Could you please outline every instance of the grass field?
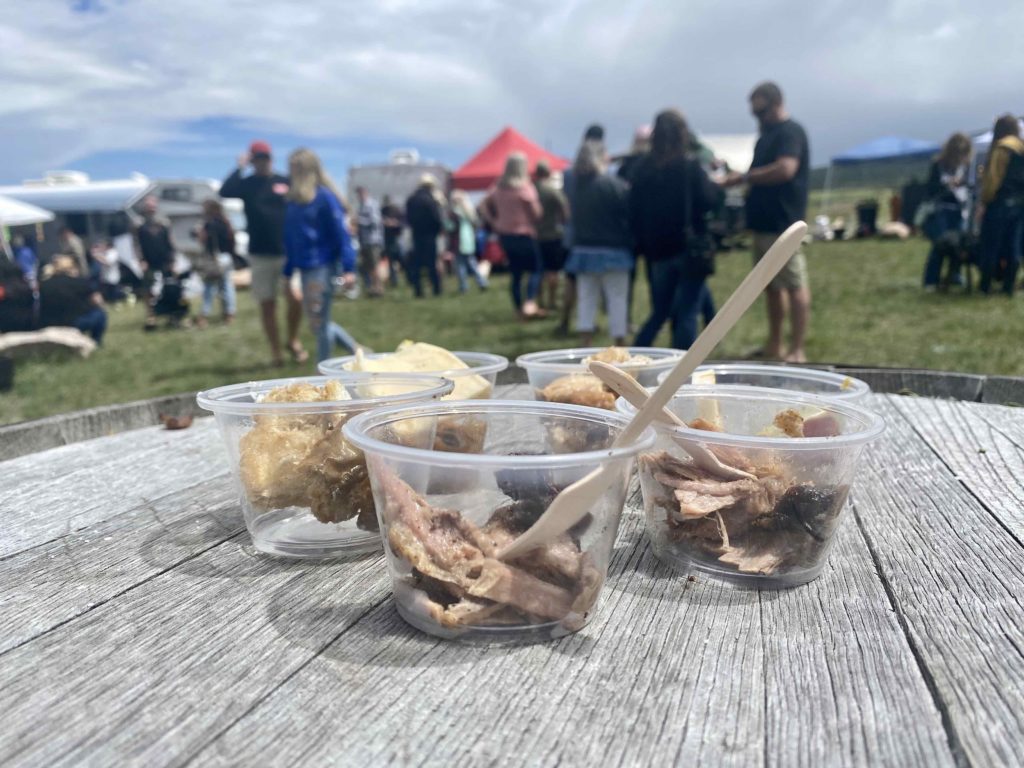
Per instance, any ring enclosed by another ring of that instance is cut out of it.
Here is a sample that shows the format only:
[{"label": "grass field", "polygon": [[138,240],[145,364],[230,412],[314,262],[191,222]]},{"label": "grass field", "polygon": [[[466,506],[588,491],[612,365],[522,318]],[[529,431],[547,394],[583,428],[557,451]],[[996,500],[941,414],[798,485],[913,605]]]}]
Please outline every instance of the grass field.
[{"label": "grass field", "polygon": [[[927,243],[920,239],[902,243],[869,241],[815,244],[808,247],[814,306],[808,352],[813,362],[915,367],[1024,376],[1022,298],[924,294],[918,286]],[[314,365],[271,369],[250,296],[241,294],[237,322],[228,328],[217,324],[206,330],[142,332],[142,307],[114,309],[105,346],[88,359],[62,362],[31,361],[18,363],[14,390],[0,394],[0,423],[9,423],[87,407],[188,391],[236,381],[311,373]],[[335,301],[334,316],[362,342],[378,350],[389,350],[404,338],[429,341],[454,349],[488,350],[513,358],[523,352],[574,345],[576,340],[556,338],[554,319],[522,324],[513,321],[505,277],[497,276],[488,292],[454,293],[454,279],[448,278],[445,297],[415,301],[405,287],[377,300]],[[760,300],[716,352],[719,358],[740,357],[763,342],[764,307]],[[711,286],[720,303],[749,270],[749,257],[744,251],[722,254]],[[648,305],[643,282],[637,286],[635,320],[641,321]],[[312,350],[312,341],[304,331],[306,347]]]}]

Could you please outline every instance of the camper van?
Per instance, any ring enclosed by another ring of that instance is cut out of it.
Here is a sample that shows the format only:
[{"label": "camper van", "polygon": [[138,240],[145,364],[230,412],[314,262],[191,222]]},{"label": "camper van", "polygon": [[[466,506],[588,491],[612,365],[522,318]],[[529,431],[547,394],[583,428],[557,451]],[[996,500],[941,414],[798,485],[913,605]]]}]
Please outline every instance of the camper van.
[{"label": "camper van", "polygon": [[[59,246],[57,234],[61,226],[70,226],[88,245],[106,237],[113,231],[122,231],[129,222],[138,223],[141,219],[141,202],[147,195],[154,195],[160,200],[160,214],[170,222],[173,238],[178,249],[187,256],[197,255],[199,247],[198,241],[191,235],[201,220],[201,204],[205,199],[218,196],[219,183],[213,180],[197,179],[172,179],[152,180],[141,174],[134,174],[126,179],[94,181],[86,174],[75,171],[49,171],[40,179],[26,180],[22,185],[0,187],[0,194],[56,213],[54,221],[40,226],[37,250],[44,261],[56,252]],[[235,243],[242,255],[246,253],[247,238],[244,234],[244,219],[240,200],[225,200],[224,205],[226,213],[239,234]]]}]

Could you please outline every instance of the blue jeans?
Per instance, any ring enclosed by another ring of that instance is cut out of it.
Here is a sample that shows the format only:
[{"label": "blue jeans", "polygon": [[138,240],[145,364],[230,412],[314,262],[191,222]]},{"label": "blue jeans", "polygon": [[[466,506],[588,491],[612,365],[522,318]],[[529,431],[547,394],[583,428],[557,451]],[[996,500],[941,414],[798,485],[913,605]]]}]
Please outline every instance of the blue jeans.
[{"label": "blue jeans", "polygon": [[437,270],[437,238],[433,236],[427,237],[414,237],[413,248],[412,252],[409,256],[408,271],[408,276],[416,297],[423,297],[423,292],[421,282],[421,271],[426,270],[435,296],[441,294],[440,277]]},{"label": "blue jeans", "polygon": [[529,274],[527,283],[526,300],[531,301],[535,300],[539,291],[542,277],[542,262],[540,252],[535,239],[527,235],[499,235],[500,243],[508,261],[508,265],[511,277],[511,293],[514,306],[518,310],[522,307],[523,301],[521,281],[525,272]]},{"label": "blue jeans", "polygon": [[218,278],[203,281],[203,294],[201,314],[204,318],[209,317],[212,312],[214,299],[218,293],[221,297],[223,315],[232,317],[236,312],[236,293],[232,278],[232,270],[227,270]]},{"label": "blue jeans", "polygon": [[937,242],[945,233],[962,229],[963,220],[959,209],[949,205],[948,209],[942,206],[933,213],[928,228],[928,236],[932,242],[932,246],[925,264],[923,283],[924,287],[937,286],[941,279],[941,274],[944,258],[944,251],[937,246]]},{"label": "blue jeans", "polygon": [[980,290],[984,293],[990,293],[991,283],[1001,262],[1005,262],[1003,273],[1003,290],[1008,296],[1013,294],[1016,275],[1020,264],[1022,247],[1021,241],[1024,224],[1024,206],[997,202],[987,207],[982,222],[980,240],[980,265],[981,269]]},{"label": "blue jeans", "polygon": [[101,307],[95,307],[74,320],[73,326],[80,331],[88,335],[100,346],[107,326],[107,314]]},{"label": "blue jeans", "polygon": [[327,266],[300,271],[303,296],[303,304],[311,330],[316,338],[317,352],[317,363],[332,357],[333,344],[337,343],[353,353],[357,345],[353,337],[343,328],[330,320],[333,292],[334,270]]},{"label": "blue jeans", "polygon": [[713,300],[705,280],[685,276],[682,271],[681,259],[673,257],[648,262],[648,277],[651,299],[651,313],[637,335],[635,342],[637,346],[650,346],[666,321],[671,321],[671,347],[687,350],[696,338],[698,314],[703,313],[706,323],[714,313]]},{"label": "blue jeans", "polygon": [[474,253],[456,253],[456,271],[460,293],[466,292],[468,285],[467,276],[472,275],[478,286],[482,289],[487,287],[488,282],[479,271],[477,260]]}]

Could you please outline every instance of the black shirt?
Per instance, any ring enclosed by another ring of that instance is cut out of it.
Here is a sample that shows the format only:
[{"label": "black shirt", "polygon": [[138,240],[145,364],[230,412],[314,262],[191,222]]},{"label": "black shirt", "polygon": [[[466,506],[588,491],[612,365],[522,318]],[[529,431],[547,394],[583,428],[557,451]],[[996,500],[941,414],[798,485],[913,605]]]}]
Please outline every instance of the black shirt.
[{"label": "black shirt", "polygon": [[150,221],[145,221],[138,229],[136,233],[143,260],[147,263],[149,270],[168,272],[173,268],[174,253],[171,241],[169,228],[163,223],[155,219]]},{"label": "black shirt", "polygon": [[680,158],[658,165],[649,156],[634,171],[630,199],[630,218],[638,251],[650,260],[658,260],[682,253],[685,249],[686,216],[688,207],[693,233],[700,234],[706,232],[706,213],[716,208],[723,193],[708,177],[698,160]]},{"label": "black shirt", "polygon": [[389,250],[393,249],[400,239],[403,227],[401,223],[403,218],[403,212],[397,205],[390,203],[382,208],[381,212],[382,218],[393,219],[400,223],[397,225],[384,224],[384,241],[385,249]]},{"label": "black shirt", "polygon": [[58,273],[40,282],[39,288],[40,300],[40,327],[59,326],[72,326],[75,320],[90,311],[94,306],[91,297],[95,290],[91,281],[85,278]]},{"label": "black shirt", "polygon": [[787,120],[764,128],[756,144],[751,169],[766,166],[783,157],[794,157],[800,163],[793,179],[781,184],[768,186],[752,185],[748,194],[746,205],[747,226],[755,232],[778,233],[784,231],[791,224],[806,217],[809,185],[809,146],[805,130],[792,119]]},{"label": "black shirt", "polygon": [[223,198],[237,198],[243,201],[249,239],[249,256],[279,256],[284,254],[283,233],[289,183],[287,178],[275,173],[265,176],[254,174],[243,177],[240,170],[236,170],[222,184],[219,193]]},{"label": "black shirt", "polygon": [[202,226],[205,233],[205,252],[210,255],[215,256],[221,253],[235,254],[235,240],[230,225],[219,219],[212,219],[204,222]]},{"label": "black shirt", "polygon": [[419,239],[424,239],[438,236],[443,228],[443,217],[441,206],[427,187],[420,187],[408,199],[406,205],[406,217],[414,238]]}]

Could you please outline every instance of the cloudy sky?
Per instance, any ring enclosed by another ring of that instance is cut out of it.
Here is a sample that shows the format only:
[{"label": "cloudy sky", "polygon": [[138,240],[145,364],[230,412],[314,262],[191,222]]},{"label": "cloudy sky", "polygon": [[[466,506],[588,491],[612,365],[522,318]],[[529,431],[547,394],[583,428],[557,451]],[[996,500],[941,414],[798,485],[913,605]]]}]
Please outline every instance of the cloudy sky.
[{"label": "cloudy sky", "polygon": [[457,166],[501,127],[511,123],[551,150],[570,155],[586,123],[604,122],[612,150],[626,147],[633,127],[666,106],[679,106],[698,130],[711,133],[752,131],[745,98],[754,82],[770,77],[782,85],[792,112],[810,132],[814,165],[850,145],[888,133],[940,141],[950,130],[984,128],[999,111],[1023,112],[1024,57],[1019,56],[1024,2],[777,0],[510,0],[304,0],[300,3],[229,0],[0,0],[1,182],[15,182],[53,168],[77,168],[105,178],[136,170],[152,176],[222,175],[251,137],[268,138],[282,152],[303,143],[317,148],[338,177],[351,163],[381,160],[391,147],[418,146],[422,154]]}]

